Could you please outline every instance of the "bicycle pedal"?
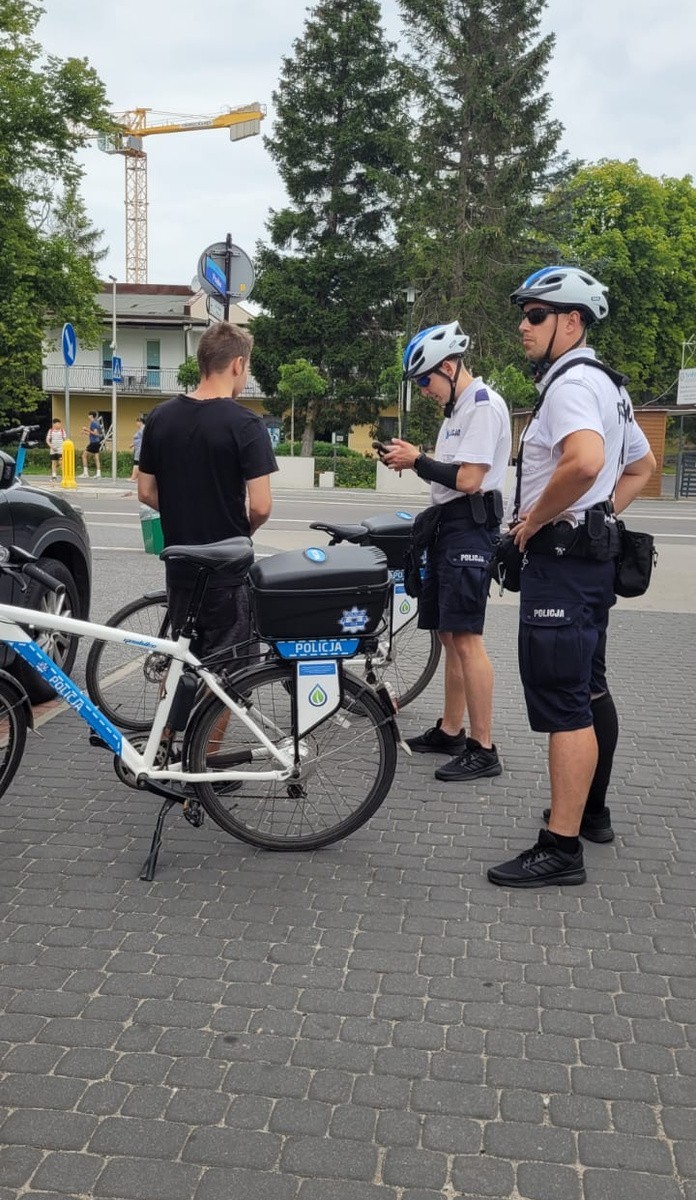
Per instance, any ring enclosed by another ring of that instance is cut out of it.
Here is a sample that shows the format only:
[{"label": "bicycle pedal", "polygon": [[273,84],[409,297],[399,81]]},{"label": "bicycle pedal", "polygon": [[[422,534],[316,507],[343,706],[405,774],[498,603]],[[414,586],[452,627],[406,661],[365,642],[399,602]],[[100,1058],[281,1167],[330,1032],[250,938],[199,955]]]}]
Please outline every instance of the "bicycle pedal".
[{"label": "bicycle pedal", "polygon": [[185,818],[193,827],[198,828],[203,826],[205,814],[203,809],[199,802],[195,800],[187,800],[183,808],[183,813]]}]

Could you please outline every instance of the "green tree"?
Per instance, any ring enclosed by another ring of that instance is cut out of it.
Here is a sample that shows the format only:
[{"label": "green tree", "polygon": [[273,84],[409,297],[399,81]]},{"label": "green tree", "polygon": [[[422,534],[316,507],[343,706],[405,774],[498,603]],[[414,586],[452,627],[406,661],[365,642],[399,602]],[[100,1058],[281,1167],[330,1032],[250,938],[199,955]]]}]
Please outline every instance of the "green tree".
[{"label": "green tree", "polygon": [[624,162],[605,160],[581,170],[552,199],[566,207],[568,234],[561,247],[564,261],[577,263],[596,275],[609,289],[610,317],[592,329],[591,341],[601,356],[609,363],[628,374],[635,400],[662,394],[674,384],[681,361],[682,342],[696,332],[696,190],[690,177],[658,179],[642,172],[635,160]]},{"label": "green tree", "polygon": [[494,369],[487,375],[491,385],[504,399],[511,409],[525,409],[533,407],[538,395],[530,376],[512,364],[508,364],[502,369]]},{"label": "green tree", "polygon": [[414,138],[415,178],[406,212],[404,236],[413,275],[420,289],[415,311],[422,325],[458,318],[471,337],[475,369],[486,374],[493,362],[504,363],[516,350],[513,322],[506,319],[509,293],[531,266],[551,256],[548,245],[555,245],[558,212],[553,205],[540,206],[538,197],[570,169],[557,150],[563,127],[549,118],[550,96],[543,89],[554,42],[553,34],[542,37],[538,31],[547,0],[399,0],[410,54],[413,89],[418,101],[417,134]]},{"label": "green tree", "polygon": [[86,60],[45,57],[32,36],[43,9],[31,0],[0,0],[0,94],[2,101],[0,132],[0,375],[3,384],[0,413],[32,410],[41,396],[42,347],[47,323],[59,325],[70,319],[84,342],[97,338],[101,314],[95,299],[99,286],[96,270],[100,255],[97,245],[100,234],[91,228],[78,193],[81,171],[75,156],[90,130],[108,127],[104,87]]},{"label": "green tree", "polygon": [[319,401],[327,392],[327,383],[317,368],[305,359],[300,358],[291,363],[282,364],[279,371],[278,394],[291,411],[290,439],[294,454],[295,424],[304,425],[301,448],[301,456],[312,456],[314,437],[313,433]]},{"label": "green tree", "polygon": [[409,442],[415,445],[429,449],[435,446],[442,418],[442,411],[435,400],[416,389],[411,399],[411,409],[408,415],[406,435]]},{"label": "green tree", "polygon": [[177,374],[177,382],[187,392],[196,387],[200,381],[200,370],[196,356],[189,356],[179,367]]},{"label": "green tree", "polygon": [[295,42],[292,56],[283,59],[279,86],[274,95],[278,118],[267,146],[278,167],[289,197],[288,206],[272,214],[268,223],[271,245],[260,244],[257,250],[258,277],[254,297],[264,310],[254,321],[253,371],[268,396],[275,393],[281,364],[303,358],[314,364],[328,382],[326,395],[312,411],[304,441],[310,449],[315,425],[341,427],[373,421],[380,406],[377,383],[381,371],[392,358],[398,306],[400,259],[393,237],[393,218],[403,181],[403,164],[409,153],[400,81],[391,45],[384,39],[377,0],[320,0],[309,14],[302,37]]}]

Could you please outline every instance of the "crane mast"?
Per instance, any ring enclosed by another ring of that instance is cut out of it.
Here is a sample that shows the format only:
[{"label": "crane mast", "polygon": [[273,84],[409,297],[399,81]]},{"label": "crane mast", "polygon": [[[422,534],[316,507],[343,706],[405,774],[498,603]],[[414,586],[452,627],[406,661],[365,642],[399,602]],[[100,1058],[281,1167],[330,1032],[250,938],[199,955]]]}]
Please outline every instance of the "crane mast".
[{"label": "crane mast", "polygon": [[265,116],[265,106],[255,102],[246,106],[226,110],[211,116],[176,117],[148,124],[150,109],[138,108],[121,113],[113,114],[114,132],[98,135],[98,147],[108,154],[121,154],[124,158],[125,176],[126,281],[132,283],[147,283],[148,204],[147,195],[147,158],[142,139],[147,136],[221,128],[229,128],[230,140],[234,141],[259,134],[261,121]]}]

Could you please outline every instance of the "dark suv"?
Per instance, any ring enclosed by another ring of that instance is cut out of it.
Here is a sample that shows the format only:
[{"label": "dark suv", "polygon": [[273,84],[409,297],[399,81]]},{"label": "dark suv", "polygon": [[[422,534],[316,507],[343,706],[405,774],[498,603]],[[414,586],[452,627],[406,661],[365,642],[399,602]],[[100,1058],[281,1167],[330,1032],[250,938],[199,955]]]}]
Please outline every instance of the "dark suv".
[{"label": "dark suv", "polygon": [[[91,552],[88,534],[82,514],[64,495],[15,481],[15,459],[0,450],[0,543],[7,546],[15,544],[37,556],[43,569],[64,584],[65,592],[59,595],[44,588],[35,581],[30,581],[25,592],[5,575],[0,576],[0,601],[63,615],[88,619],[91,599]],[[27,664],[17,658],[5,646],[0,646],[0,662],[23,684],[33,704],[52,698],[55,693]],[[57,664],[69,673],[76,655],[79,640],[75,636],[36,630],[33,635],[38,643]]]}]

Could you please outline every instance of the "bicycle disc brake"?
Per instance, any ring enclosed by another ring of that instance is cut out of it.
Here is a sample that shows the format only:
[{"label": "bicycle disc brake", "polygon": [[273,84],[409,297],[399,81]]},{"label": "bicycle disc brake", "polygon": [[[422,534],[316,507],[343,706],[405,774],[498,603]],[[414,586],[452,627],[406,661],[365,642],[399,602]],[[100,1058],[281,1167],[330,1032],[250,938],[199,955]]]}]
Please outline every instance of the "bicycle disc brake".
[{"label": "bicycle disc brake", "polygon": [[143,673],[146,680],[152,683],[160,683],[164,678],[167,672],[170,660],[166,655],[157,652],[153,652],[147,655],[143,665]]}]

